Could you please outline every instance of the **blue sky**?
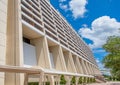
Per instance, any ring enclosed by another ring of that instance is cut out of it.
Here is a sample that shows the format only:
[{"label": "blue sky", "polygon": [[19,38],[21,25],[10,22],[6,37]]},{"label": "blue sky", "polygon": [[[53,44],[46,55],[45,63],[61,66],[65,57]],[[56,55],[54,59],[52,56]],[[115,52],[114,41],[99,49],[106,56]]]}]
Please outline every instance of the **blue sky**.
[{"label": "blue sky", "polygon": [[120,0],[50,0],[51,4],[62,14],[73,27],[83,39],[91,48],[92,49],[97,62],[100,68],[100,69],[104,69],[102,64],[101,62],[104,56],[107,55],[107,54],[103,48],[102,50],[102,45],[106,42],[107,38],[108,37],[114,35],[120,36],[120,34],[118,28],[120,28]]}]

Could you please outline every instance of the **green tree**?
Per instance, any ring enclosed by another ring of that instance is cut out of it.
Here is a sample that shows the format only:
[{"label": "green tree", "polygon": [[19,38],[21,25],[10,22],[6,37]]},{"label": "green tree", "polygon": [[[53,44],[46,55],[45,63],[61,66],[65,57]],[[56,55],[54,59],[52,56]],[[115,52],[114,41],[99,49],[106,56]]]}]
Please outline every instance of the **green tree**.
[{"label": "green tree", "polygon": [[116,36],[112,36],[110,37],[109,37],[106,43],[106,44],[103,45],[103,47],[106,51],[107,53],[108,51],[108,55],[104,57],[106,58],[103,59],[103,62],[106,68],[109,68],[111,71],[112,76],[116,78],[118,80],[120,80],[120,37]]}]

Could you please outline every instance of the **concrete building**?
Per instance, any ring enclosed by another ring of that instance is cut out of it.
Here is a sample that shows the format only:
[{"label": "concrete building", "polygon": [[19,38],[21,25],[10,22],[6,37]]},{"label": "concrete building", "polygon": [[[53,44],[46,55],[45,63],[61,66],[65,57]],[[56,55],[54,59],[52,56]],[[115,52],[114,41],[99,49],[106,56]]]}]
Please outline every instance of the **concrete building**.
[{"label": "concrete building", "polygon": [[[52,71],[54,73],[67,75],[66,79],[70,80],[71,76],[68,75],[72,75],[77,77],[82,76],[89,77],[93,77],[98,74],[101,75],[95,60],[93,56],[92,52],[85,42],[84,42],[63,17],[60,13],[55,10],[48,0],[0,0],[0,65],[21,67],[32,68],[38,68],[42,69],[46,72],[50,71],[49,78],[51,85],[54,85],[53,81],[56,81],[56,76],[52,75]],[[0,75],[0,85],[23,85],[24,78],[23,74],[19,74],[6,72],[1,72]],[[36,78],[32,78],[28,81],[37,81]],[[46,76],[48,75],[43,75]]]}]

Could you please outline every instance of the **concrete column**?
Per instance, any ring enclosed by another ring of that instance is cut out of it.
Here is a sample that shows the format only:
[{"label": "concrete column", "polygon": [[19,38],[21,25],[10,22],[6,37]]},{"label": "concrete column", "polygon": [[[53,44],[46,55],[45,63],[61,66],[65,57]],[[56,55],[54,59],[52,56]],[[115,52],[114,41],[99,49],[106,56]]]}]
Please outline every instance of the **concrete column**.
[{"label": "concrete column", "polygon": [[40,76],[39,79],[39,85],[43,85],[44,79],[44,73],[42,71],[41,74],[38,76]]},{"label": "concrete column", "polygon": [[55,85],[54,81],[55,82],[54,76],[49,76],[50,85]]},{"label": "concrete column", "polygon": [[[0,0],[0,65],[5,65],[6,63],[6,42],[7,34],[6,36],[7,28],[7,12],[8,4],[8,0]],[[5,81],[4,73],[0,73],[0,84],[3,85],[4,85],[4,79]]]},{"label": "concrete column", "polygon": [[65,76],[66,82],[67,80],[66,85],[70,85],[71,83],[71,78],[69,76]]},{"label": "concrete column", "polygon": [[75,85],[78,85],[79,77],[76,77],[76,81]]},{"label": "concrete column", "polygon": [[[8,65],[19,66],[23,66],[23,43],[22,36],[23,38],[22,30],[21,15],[21,8],[20,6],[21,0],[8,0],[8,9],[7,24],[7,47],[6,60],[6,64]],[[5,85],[23,85],[24,81],[23,78],[24,76],[19,74],[11,73],[6,73],[5,81]]]},{"label": "concrete column", "polygon": [[56,78],[56,85],[60,85],[60,75],[57,75]]},{"label": "concrete column", "polygon": [[28,85],[28,80],[29,76],[26,72],[24,80],[24,85]]}]

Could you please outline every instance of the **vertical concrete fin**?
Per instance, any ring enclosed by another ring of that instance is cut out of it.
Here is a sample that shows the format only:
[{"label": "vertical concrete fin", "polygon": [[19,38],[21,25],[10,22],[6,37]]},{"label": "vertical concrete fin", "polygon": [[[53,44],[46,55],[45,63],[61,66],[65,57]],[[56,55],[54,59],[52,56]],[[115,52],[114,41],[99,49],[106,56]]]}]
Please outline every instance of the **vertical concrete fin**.
[{"label": "vertical concrete fin", "polygon": [[[8,10],[7,25],[7,48],[6,59],[6,63],[7,65],[22,66],[23,64],[23,44],[22,35],[23,37],[22,33],[22,29],[21,14],[21,8],[20,6],[21,0],[8,0]],[[6,84],[4,85],[23,85],[24,81],[23,82],[23,78],[19,77],[22,76],[17,74],[12,74],[6,73],[5,82]],[[11,83],[6,83],[9,82]]]}]

